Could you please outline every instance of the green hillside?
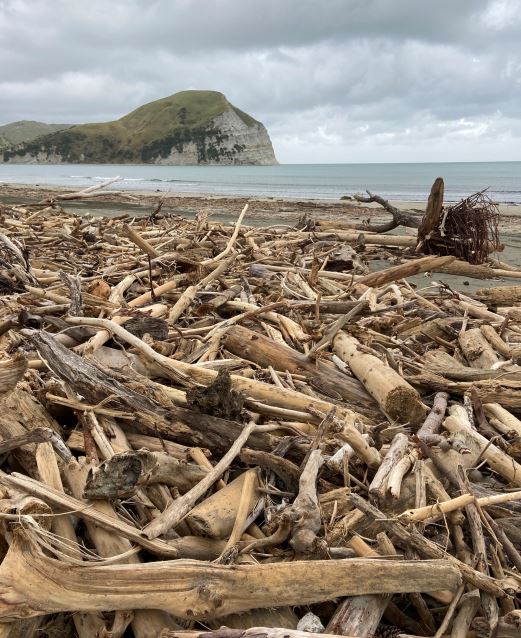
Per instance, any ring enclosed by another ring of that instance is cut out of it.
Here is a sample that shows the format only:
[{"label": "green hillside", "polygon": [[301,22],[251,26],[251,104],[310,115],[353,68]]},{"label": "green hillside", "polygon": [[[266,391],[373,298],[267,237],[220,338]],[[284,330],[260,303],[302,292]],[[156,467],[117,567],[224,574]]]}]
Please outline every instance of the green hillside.
[{"label": "green hillside", "polygon": [[50,124],[33,121],[23,120],[0,126],[0,149],[3,146],[15,145],[30,142],[41,136],[56,132],[70,127],[70,124]]},{"label": "green hillside", "polygon": [[258,122],[229,103],[223,94],[215,91],[190,91],[182,92],[147,104],[113,122],[78,125],[45,136],[4,152],[4,160],[42,152],[49,154],[59,154],[64,162],[77,163],[136,163],[153,161],[157,157],[167,157],[173,146],[181,153],[185,143],[196,142],[200,162],[219,160],[220,149],[208,144],[209,137],[219,142],[219,132],[213,128],[212,120],[231,108],[248,127],[259,126]]}]

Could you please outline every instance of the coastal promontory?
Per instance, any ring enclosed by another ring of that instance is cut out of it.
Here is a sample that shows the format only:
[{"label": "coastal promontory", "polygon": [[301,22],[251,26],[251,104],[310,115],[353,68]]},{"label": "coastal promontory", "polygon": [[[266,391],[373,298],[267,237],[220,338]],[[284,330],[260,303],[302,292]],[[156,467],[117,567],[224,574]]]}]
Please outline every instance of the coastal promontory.
[{"label": "coastal promontory", "polygon": [[188,90],[144,105],[116,121],[76,125],[29,140],[4,146],[0,151],[0,157],[4,162],[24,164],[39,163],[87,163],[189,165],[271,165],[277,163],[271,141],[264,125],[230,103],[222,93],[213,91]]}]

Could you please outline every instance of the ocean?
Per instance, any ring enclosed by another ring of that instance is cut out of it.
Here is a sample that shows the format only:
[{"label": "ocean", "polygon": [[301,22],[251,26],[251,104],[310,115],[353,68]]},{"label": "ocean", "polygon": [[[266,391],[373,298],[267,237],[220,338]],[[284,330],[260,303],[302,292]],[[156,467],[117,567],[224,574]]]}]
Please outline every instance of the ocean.
[{"label": "ocean", "polygon": [[285,164],[273,166],[188,166],[124,165],[18,165],[0,164],[0,184],[32,184],[77,187],[85,187],[118,175],[122,179],[112,188],[199,194],[228,195],[327,200],[337,200],[342,196],[369,190],[391,200],[408,201],[425,201],[434,179],[441,175],[445,181],[445,201],[456,201],[486,187],[491,197],[499,203],[521,204],[521,162],[476,162],[472,163],[403,163],[381,164]]}]

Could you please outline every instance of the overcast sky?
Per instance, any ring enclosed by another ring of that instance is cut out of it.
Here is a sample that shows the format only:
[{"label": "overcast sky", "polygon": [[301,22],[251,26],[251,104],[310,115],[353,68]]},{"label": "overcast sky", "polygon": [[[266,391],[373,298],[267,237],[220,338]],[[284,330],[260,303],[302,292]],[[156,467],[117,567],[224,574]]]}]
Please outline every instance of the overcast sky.
[{"label": "overcast sky", "polygon": [[521,0],[0,0],[0,124],[21,119],[75,123],[115,119],[144,103],[188,88],[221,90],[231,102],[266,124],[280,162],[360,162],[521,160]]}]

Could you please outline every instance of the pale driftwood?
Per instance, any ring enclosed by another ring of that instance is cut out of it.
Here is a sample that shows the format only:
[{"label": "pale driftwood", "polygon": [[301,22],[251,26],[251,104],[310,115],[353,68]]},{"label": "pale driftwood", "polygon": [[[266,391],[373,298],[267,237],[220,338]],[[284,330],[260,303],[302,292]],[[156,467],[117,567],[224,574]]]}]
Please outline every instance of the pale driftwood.
[{"label": "pale driftwood", "polygon": [[325,541],[320,541],[317,536],[321,526],[321,515],[316,488],[316,483],[319,470],[324,461],[320,450],[313,450],[310,454],[301,475],[299,483],[299,492],[292,505],[285,510],[283,515],[287,517],[293,524],[290,543],[297,554],[309,555],[322,553],[325,548]]},{"label": "pale driftwood", "polygon": [[462,596],[460,607],[452,625],[451,638],[466,638],[469,627],[480,605],[480,596],[478,590],[472,590]]},{"label": "pale driftwood", "polygon": [[243,208],[238,218],[233,232],[224,250],[213,258],[203,261],[201,265],[207,267],[214,264],[221,260],[229,254],[232,250],[239,233],[241,225],[245,215],[248,210],[249,204],[247,203]]},{"label": "pale driftwood", "polygon": [[30,443],[38,443],[49,442],[63,460],[68,461],[71,459],[71,453],[58,434],[51,429],[44,427],[37,427],[24,434],[0,442],[0,454],[4,454]]},{"label": "pale driftwood", "polygon": [[[59,469],[53,448],[49,442],[39,443],[36,453],[36,458],[39,474],[42,481],[58,491],[64,492],[63,485],[61,478]],[[77,538],[72,521],[70,517],[60,516],[53,518],[51,526],[54,533],[66,540],[70,545],[69,551],[73,557],[79,558],[79,553],[77,549]]]},{"label": "pale driftwood", "polygon": [[329,623],[326,628],[326,633],[345,636],[351,634],[360,638],[372,638],[384,612],[389,603],[389,597],[385,595],[369,594],[346,598],[337,608]]},{"label": "pale driftwood", "polygon": [[[339,604],[324,631],[339,635],[346,635],[350,634],[362,638],[372,638],[386,609],[389,605],[391,597],[387,595],[366,594],[362,596],[348,597]],[[379,556],[377,552],[365,544],[361,538],[355,535],[349,542],[349,546],[354,549],[358,556]]]},{"label": "pale driftwood", "polygon": [[473,296],[480,300],[479,301],[484,302],[488,305],[497,306],[506,306],[518,304],[521,304],[521,287],[517,285],[510,285],[506,286],[500,286],[489,288],[482,288],[475,291]]},{"label": "pale driftwood", "polygon": [[[230,226],[199,215],[194,223],[165,210],[142,219],[75,217],[60,210],[1,207],[0,232],[15,248],[0,240],[5,263],[0,278],[4,315],[0,322],[3,350],[0,372],[16,363],[20,370],[0,398],[0,438],[7,440],[42,425],[56,432],[76,430],[69,440],[79,463],[78,451],[87,449],[93,471],[91,487],[106,488],[108,479],[126,478],[118,488],[98,493],[115,499],[114,504],[98,499],[100,507],[63,493],[55,454],[48,444],[29,443],[4,454],[2,467],[14,483],[2,484],[0,550],[4,556],[18,529],[27,530],[44,553],[86,592],[68,591],[79,636],[131,633],[149,638],[168,626],[162,610],[133,609],[128,595],[140,594],[150,604],[170,594],[168,604],[200,602],[189,628],[297,628],[297,618],[287,603],[275,614],[270,606],[231,614],[219,604],[209,564],[194,586],[167,576],[172,564],[160,559],[176,557],[175,568],[211,560],[237,568],[263,566],[262,580],[234,571],[233,591],[257,604],[272,605],[269,575],[276,565],[287,570],[278,587],[299,595],[305,569],[308,593],[331,585],[306,558],[351,559],[355,554],[375,561],[396,560],[394,545],[377,530],[386,529],[400,553],[425,567],[425,559],[438,558],[464,576],[467,589],[478,588],[486,628],[474,619],[481,638],[506,624],[498,615],[517,611],[521,567],[518,489],[493,464],[521,463],[520,409],[521,313],[517,308],[474,300],[444,283],[426,282],[418,290],[403,280],[368,288],[364,281],[393,279],[426,264],[413,260],[417,237],[375,235],[365,222],[362,233],[341,230],[350,217],[349,204],[294,203],[289,208],[343,213],[342,224],[307,219],[305,228]],[[313,608],[325,625],[338,620],[338,632],[350,635],[404,631],[417,636],[450,633],[459,597],[439,584],[425,599],[419,592],[359,593],[334,601]],[[427,407],[417,421],[391,417],[354,377],[330,344],[345,319],[345,332],[356,339],[358,353],[377,357],[383,376],[394,373],[434,410],[425,422]],[[207,476],[240,435],[249,419],[258,423],[244,448],[178,524],[154,544],[142,534],[143,528]],[[93,567],[113,575],[134,567],[134,585],[113,582],[104,604],[115,594],[126,597],[115,610],[82,610]],[[476,266],[455,260],[435,270],[485,278],[506,271],[518,278],[521,272],[498,262]],[[476,361],[490,347],[487,367],[467,367],[458,338],[466,333],[478,341]],[[98,462],[130,449],[130,445],[147,448],[138,464],[110,462],[94,476]],[[392,269],[359,273],[349,263],[360,246],[368,263],[385,261]],[[41,632],[65,633],[73,621],[66,610],[41,625]],[[446,399],[443,392],[459,429],[439,431]],[[148,587],[139,590],[143,565],[134,561],[145,550]],[[187,464],[194,477],[174,476],[181,460]],[[77,326],[64,318],[81,310],[86,316]],[[50,483],[54,489],[20,476],[16,470]],[[85,467],[73,494],[82,498]],[[301,530],[310,533],[302,542],[290,544]],[[71,465],[59,464],[63,476],[72,474]],[[372,506],[380,482],[379,509]],[[266,201],[258,205],[275,210],[277,203]],[[24,602],[5,593],[8,604]],[[156,475],[173,486],[151,482]],[[48,578],[36,561],[39,578]],[[357,569],[352,559],[343,570]],[[494,459],[495,447],[505,455]],[[294,609],[305,611],[300,599]]]},{"label": "pale driftwood", "polygon": [[460,335],[458,340],[464,354],[471,367],[476,368],[490,369],[499,363],[500,360],[487,340],[479,329],[475,328],[467,331]]},{"label": "pale driftwood", "polygon": [[443,423],[443,427],[451,433],[456,434],[463,432],[468,439],[472,440],[479,450],[482,457],[492,469],[516,486],[521,487],[521,465],[488,440],[478,432],[465,425],[461,420],[449,415]]},{"label": "pale driftwood", "polygon": [[86,506],[83,502],[23,475],[15,473],[8,475],[0,472],[0,484],[14,487],[36,496],[61,511],[74,511],[77,516],[93,522],[105,529],[111,530],[158,555],[175,558],[178,552],[162,540],[150,540],[146,538],[135,528],[128,524]]},{"label": "pale driftwood", "polygon": [[[357,194],[353,196],[355,200],[361,203],[371,203],[376,202],[391,214],[393,219],[392,223],[383,225],[377,232],[385,232],[401,225],[412,228],[418,228],[421,222],[421,217],[412,211],[403,211],[393,205],[382,197],[367,190],[368,196]],[[341,225],[335,227],[342,227]]]},{"label": "pale driftwood", "polygon": [[335,353],[350,366],[352,371],[378,403],[384,413],[394,420],[415,424],[419,423],[424,417],[427,411],[417,391],[411,386],[394,370],[372,354],[367,354],[355,338],[341,332],[334,339],[333,346]]},{"label": "pale driftwood", "polygon": [[409,444],[408,436],[399,432],[394,438],[388,451],[369,486],[369,493],[376,498],[383,498],[386,492],[388,485],[388,478],[391,471],[402,459],[406,455]]},{"label": "pale driftwood", "polygon": [[[166,377],[176,379],[188,377],[195,382],[207,384],[212,382],[217,376],[217,372],[198,366],[191,365],[180,361],[175,361],[158,353],[122,328],[107,320],[86,318],[69,318],[69,322],[106,328],[129,343],[139,348],[147,357],[159,364]],[[310,405],[325,413],[329,412],[334,406],[326,401],[320,400],[301,393],[279,388],[257,381],[252,380],[236,375],[231,375],[233,389],[243,393],[259,401],[266,402],[286,408],[307,410]],[[345,439],[354,449],[359,457],[372,466],[379,464],[380,457],[377,450],[368,444],[354,424],[360,418],[353,411],[346,408],[337,411],[337,416],[342,419],[344,425],[343,432]],[[45,356],[56,358],[51,351],[45,347]],[[144,403],[141,396],[140,403],[142,408]],[[162,386],[167,395],[169,390]],[[179,391],[175,391],[176,399]],[[113,389],[109,394],[114,393]]]},{"label": "pale driftwood", "polygon": [[398,521],[387,519],[384,513],[357,495],[352,493],[351,499],[355,507],[378,522],[380,526],[388,531],[396,538],[399,545],[416,550],[421,555],[430,559],[438,559],[445,558],[446,562],[459,569],[462,576],[465,580],[482,590],[493,594],[498,597],[504,597],[510,592],[519,588],[510,581],[495,579],[481,573],[446,552],[435,543],[424,537],[415,529],[409,530]]},{"label": "pale driftwood", "polygon": [[187,492],[206,476],[207,471],[193,464],[181,461],[163,452],[151,452],[147,450],[140,450],[133,452],[125,452],[113,456],[98,467],[93,469],[87,480],[85,488],[85,498],[98,499],[113,499],[132,495],[141,487],[148,485],[161,483],[176,488],[182,493]]},{"label": "pale driftwood", "polygon": [[[502,617],[499,621],[495,635],[495,638],[519,638],[520,624],[519,620],[509,619],[510,614],[505,615],[507,616]],[[490,629],[489,624],[486,618],[481,617],[479,618],[475,618],[472,624],[476,638],[488,638],[490,635]]]},{"label": "pale driftwood", "polygon": [[372,287],[381,286],[414,275],[431,271],[435,272],[437,269],[454,261],[454,257],[450,256],[441,257],[429,256],[406,262],[397,266],[393,266],[383,270],[366,275],[357,280],[357,283],[361,283]]},{"label": "pale driftwood", "polygon": [[[146,638],[151,635],[159,634],[164,627],[177,628],[176,623],[163,611],[152,609],[139,609],[132,613],[127,622],[131,623],[136,638]],[[133,547],[129,540],[103,528],[93,522],[86,521],[87,531],[99,555],[103,558],[120,555],[130,551]],[[85,488],[86,479],[92,468],[83,458],[79,464],[69,464],[65,472],[71,490],[76,498],[80,500]],[[116,519],[116,514],[112,505],[106,502],[100,501],[88,504],[90,508],[96,510],[109,517]],[[135,565],[142,564],[139,555],[135,554],[130,556],[123,562]]]},{"label": "pale driftwood", "polygon": [[144,252],[152,258],[156,258],[161,255],[151,246],[149,242],[140,235],[137,231],[127,224],[123,224],[122,227],[123,231],[128,238],[137,246]]},{"label": "pale driftwood", "polygon": [[175,324],[180,317],[189,307],[196,297],[198,293],[215,280],[222,276],[235,261],[236,255],[220,261],[216,268],[198,282],[197,285],[188,286],[170,310],[168,317],[169,324]]},{"label": "pale driftwood", "polygon": [[173,528],[183,519],[194,506],[197,501],[221,476],[238,454],[250,435],[254,430],[256,426],[255,422],[251,422],[242,429],[242,431],[230,449],[215,466],[201,481],[188,492],[173,503],[157,518],[144,528],[143,532],[147,538],[152,539],[156,538],[160,535],[165,533],[168,529]]},{"label": "pale driftwood", "polygon": [[56,201],[67,201],[79,199],[83,199],[91,197],[95,197],[101,195],[105,195],[119,194],[121,191],[103,191],[104,188],[120,180],[122,178],[116,175],[116,177],[108,179],[100,183],[72,193],[59,193],[52,196],[51,198],[42,200],[38,203],[42,204],[53,203]]},{"label": "pale driftwood", "polygon": [[465,584],[462,584],[458,589],[450,603],[447,608],[445,615],[434,636],[434,638],[442,638],[450,625],[453,619],[456,612],[457,607],[462,596],[465,590]]},{"label": "pale driftwood", "polygon": [[502,406],[496,403],[490,403],[482,405],[488,417],[495,417],[499,423],[504,424],[504,428],[499,431],[505,434],[509,432],[514,432],[519,437],[521,437],[521,421]]},{"label": "pale driftwood", "polygon": [[[185,520],[192,532],[196,535],[219,539],[229,538],[238,515],[238,508],[247,472],[243,472],[241,475],[194,507],[187,515]],[[258,498],[255,493],[251,493],[251,499],[248,506],[248,511],[252,511]],[[249,473],[258,478],[258,474],[254,470]]]},{"label": "pale driftwood", "polygon": [[412,450],[399,460],[391,469],[387,477],[387,490],[394,499],[399,499],[400,497],[403,479],[409,470],[413,467],[414,463],[418,460],[419,456],[418,450]]},{"label": "pale driftwood", "polygon": [[4,393],[10,392],[23,377],[27,369],[27,360],[25,356],[21,355],[16,355],[11,359],[3,361],[0,361],[0,395]]},{"label": "pale driftwood", "polygon": [[247,526],[247,522],[248,516],[251,512],[253,503],[257,501],[258,474],[257,470],[250,470],[244,473],[244,478],[242,486],[241,495],[237,507],[237,511],[233,527],[228,540],[224,551],[230,550],[241,538]]},{"label": "pale driftwood", "polygon": [[487,340],[499,354],[508,359],[513,358],[517,358],[517,354],[515,350],[508,345],[499,335],[493,326],[484,323],[480,328],[480,330]]},{"label": "pale driftwood", "polygon": [[434,232],[439,230],[442,216],[444,193],[444,182],[442,178],[438,177],[433,184],[429,195],[426,210],[423,218],[418,228],[418,244],[416,248],[416,252],[420,252],[425,242],[429,240]]},{"label": "pale driftwood", "polygon": [[[0,567],[0,585],[5,596],[0,603],[0,618],[11,620],[26,616],[72,611],[79,608],[91,612],[113,609],[159,609],[190,620],[210,618],[260,607],[311,604],[340,596],[434,590],[443,582],[445,588],[456,589],[460,582],[459,571],[445,561],[382,561],[367,559],[313,561],[311,573],[306,561],[265,565],[231,566],[218,566],[192,561],[168,561],[127,566],[71,566],[64,571],[62,562],[45,556],[33,543],[18,535]],[[199,587],[202,578],[206,586]]]},{"label": "pale driftwood", "polygon": [[309,357],[313,356],[315,352],[319,351],[331,343],[340,330],[342,330],[347,323],[357,317],[363,310],[368,308],[368,304],[364,296],[372,289],[368,289],[362,296],[357,304],[341,317],[329,328],[327,332],[318,343],[313,346],[309,351],[307,355]]},{"label": "pale driftwood", "polygon": [[[38,445],[36,456],[40,478],[46,483],[58,491],[64,491],[59,469],[53,449],[50,443],[46,442]],[[80,549],[71,518],[67,516],[57,516],[52,519],[52,531],[65,541],[66,545],[64,552],[77,560],[82,560]],[[92,634],[106,632],[106,620],[99,613],[88,613],[86,614],[74,614],[73,621],[79,638],[91,638]]]},{"label": "pale driftwood", "polygon": [[473,494],[465,494],[450,500],[405,511],[397,517],[406,522],[431,521],[435,520],[450,512],[460,509],[471,503],[474,503],[476,499]]},{"label": "pale driftwood", "polygon": [[[126,432],[126,437],[131,446],[135,450],[145,448],[151,452],[165,452],[172,457],[182,460],[188,460],[190,456],[190,448],[186,446],[169,441],[150,436],[128,432]],[[82,452],[85,452],[84,438],[83,433],[78,430],[72,431],[67,441],[67,446],[71,449]],[[118,441],[111,440],[111,444],[115,453],[120,453],[125,451],[126,447],[120,446]],[[203,455],[208,454],[208,450],[202,451]]]},{"label": "pale driftwood", "polygon": [[418,439],[429,446],[434,445],[439,445],[443,449],[447,449],[449,445],[446,440],[439,434],[445,414],[447,403],[449,396],[447,392],[439,392],[434,396],[433,406],[431,411],[418,431],[417,434]]},{"label": "pale driftwood", "polygon": [[303,374],[307,377],[311,385],[334,397],[341,397],[360,406],[372,407],[373,402],[359,382],[320,362],[312,362],[305,356],[287,346],[281,345],[270,339],[241,326],[234,326],[227,329],[223,336],[222,341],[225,348],[235,354],[265,367],[272,365],[277,370]]}]

